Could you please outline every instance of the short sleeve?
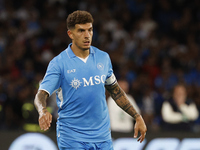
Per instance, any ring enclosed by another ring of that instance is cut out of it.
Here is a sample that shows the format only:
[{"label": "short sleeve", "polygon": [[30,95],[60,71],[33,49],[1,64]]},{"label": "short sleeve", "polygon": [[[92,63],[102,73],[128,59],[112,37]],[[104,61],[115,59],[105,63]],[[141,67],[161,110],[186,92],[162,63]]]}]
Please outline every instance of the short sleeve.
[{"label": "short sleeve", "polygon": [[61,82],[61,70],[57,62],[57,60],[56,62],[54,58],[49,64],[45,75],[40,85],[39,90],[43,90],[47,92],[49,95],[50,96],[58,89],[59,89]]}]

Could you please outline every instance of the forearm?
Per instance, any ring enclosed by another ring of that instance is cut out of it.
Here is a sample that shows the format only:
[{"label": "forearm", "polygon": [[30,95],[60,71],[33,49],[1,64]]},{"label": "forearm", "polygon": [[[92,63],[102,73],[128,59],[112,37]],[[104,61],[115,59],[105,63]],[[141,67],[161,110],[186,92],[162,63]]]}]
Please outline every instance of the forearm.
[{"label": "forearm", "polygon": [[190,120],[196,120],[197,119],[199,114],[197,109],[195,105],[196,104],[190,104],[189,106],[185,104],[184,104],[180,106],[180,109],[183,114]]},{"label": "forearm", "polygon": [[35,97],[34,104],[39,114],[43,112],[44,112],[45,109],[46,111],[46,101],[48,97],[48,93],[42,90],[39,90]]},{"label": "forearm", "polygon": [[182,114],[179,112],[174,112],[173,108],[172,107],[168,102],[164,102],[161,110],[162,114],[162,117],[165,122],[174,124],[182,122],[183,118]]},{"label": "forearm", "polygon": [[108,91],[113,99],[115,100],[116,104],[120,107],[131,116],[136,120],[135,126],[134,129],[134,137],[135,139],[138,135],[138,132],[142,133],[141,134],[139,138],[138,137],[138,141],[142,142],[144,140],[146,133],[147,129],[143,119],[137,112],[133,106],[129,101],[125,93],[116,82],[114,85],[110,86],[105,86]]},{"label": "forearm", "polygon": [[133,106],[128,99],[124,91],[119,87],[118,83],[115,84],[111,86],[106,86],[106,88],[110,94],[111,96],[115,101],[117,105],[130,115],[136,120],[137,117],[140,116]]},{"label": "forearm", "polygon": [[39,90],[35,97],[34,103],[37,110],[39,114],[39,120],[38,118],[40,128],[45,131],[48,130],[51,125],[52,119],[52,115],[47,111],[46,106],[46,101],[49,95],[48,94],[48,93],[42,90]]}]

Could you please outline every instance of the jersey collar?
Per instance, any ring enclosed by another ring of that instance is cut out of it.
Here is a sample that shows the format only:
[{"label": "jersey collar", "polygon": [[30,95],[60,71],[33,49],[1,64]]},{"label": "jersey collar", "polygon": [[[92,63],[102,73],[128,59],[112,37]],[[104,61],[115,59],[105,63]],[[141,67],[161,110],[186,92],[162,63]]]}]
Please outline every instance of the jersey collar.
[{"label": "jersey collar", "polygon": [[[68,48],[66,50],[68,57],[71,58],[76,57],[76,56],[73,52],[71,48],[72,43],[71,42],[68,46]],[[90,45],[90,54],[91,54],[95,53],[92,47]]]}]

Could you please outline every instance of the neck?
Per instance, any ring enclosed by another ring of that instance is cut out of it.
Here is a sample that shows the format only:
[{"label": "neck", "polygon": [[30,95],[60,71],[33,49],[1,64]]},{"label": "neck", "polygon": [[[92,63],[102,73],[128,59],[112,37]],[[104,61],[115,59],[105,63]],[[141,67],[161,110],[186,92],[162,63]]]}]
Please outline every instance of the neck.
[{"label": "neck", "polygon": [[89,49],[82,49],[78,47],[74,44],[73,45],[72,43],[71,48],[75,55],[82,58],[86,58],[89,54],[90,53]]}]

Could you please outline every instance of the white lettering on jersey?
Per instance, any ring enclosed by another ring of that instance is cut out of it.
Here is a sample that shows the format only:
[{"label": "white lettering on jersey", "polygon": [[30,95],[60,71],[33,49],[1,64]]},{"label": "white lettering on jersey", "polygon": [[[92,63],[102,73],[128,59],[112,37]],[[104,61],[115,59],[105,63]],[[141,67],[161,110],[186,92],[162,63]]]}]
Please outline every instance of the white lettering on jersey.
[{"label": "white lettering on jersey", "polygon": [[[97,75],[93,77],[92,75],[89,79],[88,81],[86,78],[82,78],[83,82],[83,87],[92,86],[96,84],[105,83],[106,76],[104,75],[101,76]],[[70,85],[74,88],[76,89],[80,87],[82,82],[79,81],[81,80],[79,80],[75,78],[74,78],[71,83]]]},{"label": "white lettering on jersey", "polygon": [[97,75],[94,77],[95,83],[96,84],[104,83],[106,77],[107,76],[103,75],[101,77]]},{"label": "white lettering on jersey", "polygon": [[67,73],[75,73],[76,71],[76,69],[70,69],[72,70],[67,70]]},{"label": "white lettering on jersey", "polygon": [[96,75],[94,78],[95,82],[95,84],[100,84],[101,83],[100,76]]},{"label": "white lettering on jersey", "polygon": [[102,75],[101,78],[101,82],[104,83],[105,83],[106,76],[104,75]]},{"label": "white lettering on jersey", "polygon": [[89,80],[88,82],[85,78],[82,78],[84,82],[84,88],[85,86],[94,85],[92,77],[92,75]]}]

